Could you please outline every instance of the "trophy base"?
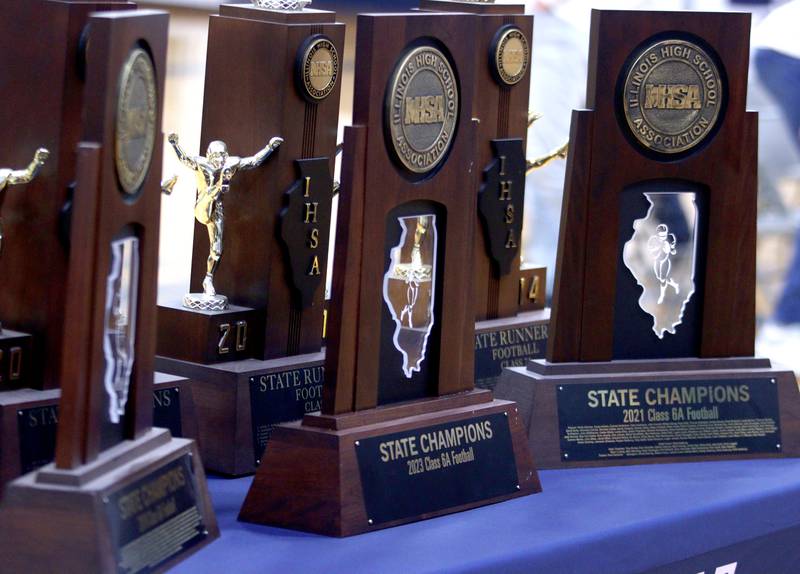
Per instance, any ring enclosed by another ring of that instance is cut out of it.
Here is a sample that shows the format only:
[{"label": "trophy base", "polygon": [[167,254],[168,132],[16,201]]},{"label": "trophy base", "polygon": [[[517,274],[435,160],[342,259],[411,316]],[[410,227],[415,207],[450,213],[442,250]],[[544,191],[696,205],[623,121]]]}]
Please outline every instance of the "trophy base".
[{"label": "trophy base", "polygon": [[[63,572],[68,573],[135,571],[162,572],[208,544],[220,535],[207,490],[203,468],[194,441],[174,438],[165,429],[152,429],[138,439],[124,442],[106,451],[95,461],[71,470],[56,469],[53,463],[22,477],[8,485],[0,516],[0,559],[7,571]],[[139,495],[146,489],[150,496]]]},{"label": "trophy base", "polygon": [[157,354],[187,361],[208,364],[247,358],[255,355],[261,347],[259,334],[263,331],[263,320],[254,309],[232,305],[224,310],[191,310],[184,307],[177,301],[158,305],[158,321]]},{"label": "trophy base", "polygon": [[507,368],[495,389],[496,396],[517,402],[527,429],[530,448],[539,468],[563,468],[753,458],[800,457],[800,394],[795,376],[792,372],[773,369],[769,360],[753,358],[633,360],[590,363],[552,363],[542,360],[531,361],[527,368]]},{"label": "trophy base", "polygon": [[220,295],[209,296],[203,293],[190,293],[183,296],[182,304],[184,308],[196,311],[223,311],[227,309],[229,305],[227,297]]},{"label": "trophy base", "polygon": [[[0,494],[5,484],[18,477],[33,471],[53,461],[55,452],[60,395],[60,389],[37,390],[33,389],[20,389],[0,393]],[[156,372],[154,378],[154,426],[169,429],[173,437],[196,438],[197,434],[191,390],[188,379]]]},{"label": "trophy base", "polygon": [[550,313],[550,309],[526,312],[509,318],[475,322],[475,387],[493,390],[500,378],[505,367],[526,366],[529,360],[543,358],[546,352]]},{"label": "trophy base", "polygon": [[348,536],[468,509],[542,491],[526,442],[524,425],[513,402],[494,400],[490,391],[477,390],[453,395],[403,403],[335,416],[309,414],[304,420],[275,427],[263,462],[260,466],[239,515],[241,521],[278,526],[334,536]]},{"label": "trophy base", "polygon": [[199,447],[207,470],[231,476],[242,476],[255,472],[275,424],[301,419],[307,413],[319,410],[324,376],[324,352],[263,361],[251,359],[209,365],[156,356],[156,368],[160,371],[189,378],[196,416]]}]

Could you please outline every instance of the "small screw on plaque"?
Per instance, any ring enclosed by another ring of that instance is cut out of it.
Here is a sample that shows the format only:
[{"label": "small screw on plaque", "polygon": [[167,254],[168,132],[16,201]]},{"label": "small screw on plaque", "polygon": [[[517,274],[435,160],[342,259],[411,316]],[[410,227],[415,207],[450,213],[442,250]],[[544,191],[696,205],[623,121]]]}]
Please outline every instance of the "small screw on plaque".
[{"label": "small screw on plaque", "polygon": [[563,386],[559,386],[558,389],[559,391],[563,391]]},{"label": "small screw on plaque", "polygon": [[23,411],[18,411],[17,413],[20,417],[24,415]]},{"label": "small screw on plaque", "polygon": [[180,388],[175,388],[175,392],[178,393],[180,392]]},{"label": "small screw on plaque", "polygon": [[207,529],[203,529],[202,535],[207,536],[209,533]]},{"label": "small screw on plaque", "polygon": [[507,411],[503,411],[505,412],[503,413],[505,417],[508,417],[508,413]]},{"label": "small screw on plaque", "polygon": [[[358,441],[354,441],[356,442],[354,443],[356,447],[360,446],[360,441],[356,440]],[[370,522],[371,524],[371,521]]]},{"label": "small screw on plaque", "polygon": [[369,525],[373,525],[373,521],[372,519],[368,519],[368,523]]},{"label": "small screw on plaque", "polygon": [[520,485],[516,485],[516,490],[520,490],[521,486],[520,488]]},{"label": "small screw on plaque", "polygon": [[772,378],[774,379],[772,379],[769,381],[773,384],[776,384],[776,379]]},{"label": "small screw on plaque", "polygon": [[778,443],[777,445],[776,443],[776,449],[780,450],[782,445],[780,444],[782,443]]},{"label": "small screw on plaque", "polygon": [[109,499],[108,496],[103,496],[102,498],[102,502],[105,504],[107,504],[109,503]]},{"label": "small screw on plaque", "polygon": [[568,453],[564,453],[563,456],[565,459],[569,457]]}]

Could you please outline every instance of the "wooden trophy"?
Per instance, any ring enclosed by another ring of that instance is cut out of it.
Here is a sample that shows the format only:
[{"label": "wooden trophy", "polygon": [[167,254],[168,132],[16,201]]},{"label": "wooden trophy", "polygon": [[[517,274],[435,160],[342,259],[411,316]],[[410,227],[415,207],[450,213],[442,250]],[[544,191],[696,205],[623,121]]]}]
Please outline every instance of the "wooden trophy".
[{"label": "wooden trophy", "polygon": [[[0,110],[0,167],[29,167],[2,177],[0,200],[2,211],[2,249],[0,265],[4,288],[0,289],[0,413],[0,489],[8,481],[53,460],[54,453],[65,297],[64,285],[67,273],[69,215],[75,176],[75,149],[80,137],[83,77],[80,62],[83,30],[91,12],[136,7],[132,3],[119,0],[102,0],[90,2],[39,0],[35,1],[9,0],[0,7],[0,33],[6,41],[0,53],[0,87],[3,95]],[[50,150],[47,161],[37,152],[32,162],[36,148]],[[57,45],[59,57],[53,57],[53,47]]]},{"label": "wooden trophy", "polygon": [[496,391],[499,396],[518,401],[529,428],[529,443],[539,466],[547,468],[738,458],[794,456],[800,454],[800,398],[793,373],[772,369],[768,359],[754,358],[757,180],[757,113],[745,112],[750,14],[663,12],[593,11],[587,109],[573,112],[548,358],[505,371]]},{"label": "wooden trophy", "polygon": [[[36,159],[12,178],[18,186],[0,192],[4,234],[0,259],[4,287],[0,292],[0,319],[6,327],[0,333],[0,490],[6,482],[54,460],[60,391],[58,387],[63,343],[63,327],[66,299],[65,290],[73,196],[75,184],[76,149],[80,138],[89,15],[96,12],[135,9],[135,3],[118,0],[89,1],[79,0],[10,1],[0,9],[0,32],[10,43],[0,54],[0,80],[4,96],[0,111],[0,164],[25,165],[38,145],[45,145],[52,155],[42,167]],[[175,422],[175,404],[191,411],[191,396],[183,378],[168,380],[158,375],[154,395],[157,423]],[[194,437],[196,433],[191,424],[171,425],[174,436]],[[178,387],[184,390],[182,402],[166,400],[163,391],[173,395]],[[58,46],[64,57],[53,58],[52,47]],[[174,432],[182,428],[183,436]]]},{"label": "wooden trophy", "polygon": [[219,536],[205,483],[204,471],[194,441],[171,437],[169,430],[152,428],[159,212],[160,208],[161,102],[163,97],[168,15],[157,10],[96,13],[89,18],[83,136],[79,148],[74,204],[63,341],[66,353],[61,368],[62,405],[58,430],[56,461],[9,483],[0,513],[0,561],[11,571],[108,572],[162,571]]},{"label": "wooden trophy", "polygon": [[524,428],[514,403],[494,400],[490,391],[473,389],[474,328],[472,280],[474,231],[477,129],[472,117],[475,80],[474,53],[469,40],[477,36],[478,19],[468,14],[421,13],[359,16],[353,126],[346,129],[326,363],[322,412],[306,415],[302,421],[277,426],[238,518],[343,537],[538,492],[541,488],[524,439]]},{"label": "wooden trophy", "polygon": [[[255,472],[274,424],[299,419],[306,413],[319,410],[323,375],[322,342],[325,280],[333,193],[332,169],[335,154],[345,25],[335,22],[335,13],[305,7],[306,1],[264,0],[255,5],[225,4],[210,18],[201,147],[208,150],[205,158],[190,158],[173,137],[179,158],[189,167],[208,171],[208,159],[221,144],[234,153],[253,153],[271,144],[269,159],[257,155],[241,160],[241,171],[218,186],[198,187],[191,290],[199,293],[159,307],[158,369],[190,378],[198,420],[199,440],[207,469],[237,476]],[[214,307],[208,297],[226,297],[230,304]],[[222,201],[224,197],[224,243],[222,235]]]},{"label": "wooden trophy", "polygon": [[475,289],[476,293],[475,384],[482,388],[494,388],[505,366],[525,366],[530,359],[545,357],[550,309],[545,309],[546,293],[546,270],[545,266],[521,265],[521,239],[524,214],[525,178],[527,171],[544,165],[551,159],[564,153],[562,148],[546,157],[531,161],[526,160],[527,130],[533,119],[529,119],[530,71],[533,25],[533,16],[525,14],[525,4],[500,4],[462,0],[421,0],[421,10],[473,13],[477,15],[479,32],[473,43],[477,58],[476,69],[477,79],[472,116],[480,119],[477,156],[483,172],[477,187],[478,222],[475,235]]},{"label": "wooden trophy", "polygon": [[[69,210],[75,179],[75,150],[81,136],[81,117],[84,75],[82,55],[86,48],[85,27],[90,13],[107,10],[133,9],[136,4],[119,0],[77,1],[73,0],[12,0],[0,8],[0,30],[6,40],[0,54],[0,82],[3,98],[0,108],[0,164],[16,167],[28,164],[35,149],[43,146],[52,154],[45,169],[20,192],[4,191],[3,230],[8,239],[4,241],[2,257],[3,287],[0,291],[0,318],[5,326],[29,333],[32,337],[33,360],[24,363],[31,371],[22,375],[24,386],[49,389],[58,387],[61,364],[61,356],[69,239]],[[58,57],[53,57],[54,47],[58,47]]]}]

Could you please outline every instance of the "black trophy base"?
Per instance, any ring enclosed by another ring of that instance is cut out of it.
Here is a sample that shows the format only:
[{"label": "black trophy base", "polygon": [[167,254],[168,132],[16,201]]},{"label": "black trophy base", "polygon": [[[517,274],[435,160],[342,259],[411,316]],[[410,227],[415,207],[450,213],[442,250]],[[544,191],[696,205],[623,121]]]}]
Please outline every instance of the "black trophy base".
[{"label": "black trophy base", "polygon": [[494,400],[490,391],[478,390],[447,396],[404,403],[335,416],[312,414],[297,422],[276,426],[272,438],[240,512],[239,520],[290,528],[333,536],[349,536],[477,507],[541,491],[540,483],[526,444],[525,429],[513,402]]},{"label": "black trophy base", "polygon": [[[35,389],[18,389],[0,393],[0,494],[5,484],[17,477],[37,469],[54,460],[60,395],[60,389],[39,390]],[[196,438],[197,432],[191,388],[187,378],[156,372],[154,378],[154,426],[169,429],[173,437]]]},{"label": "black trophy base", "polygon": [[31,381],[32,335],[8,329],[3,329],[0,325],[0,391],[17,389],[34,386],[39,386]]},{"label": "black trophy base", "polygon": [[254,473],[258,466],[275,424],[301,419],[307,413],[319,410],[324,376],[324,352],[263,361],[251,359],[208,365],[156,356],[156,368],[160,371],[189,378],[197,423],[198,443],[206,468],[210,471],[231,476],[240,476]]},{"label": "black trophy base", "polygon": [[227,309],[220,311],[194,310],[183,307],[180,302],[158,305],[158,328],[157,351],[159,355],[205,364],[225,362],[256,356],[256,351],[260,349],[259,334],[263,331],[260,316],[253,308],[230,305]]},{"label": "black trophy base", "polygon": [[10,391],[0,392],[0,493],[5,484],[21,475],[34,470],[52,461],[54,456],[58,414],[58,405],[60,390],[19,389]]},{"label": "black trophy base", "polygon": [[547,345],[548,329],[550,318],[550,309],[520,313],[513,317],[492,320],[478,321],[475,326],[475,387],[493,390],[499,380],[504,368],[527,365],[530,360],[544,358]]},{"label": "black trophy base", "polygon": [[549,363],[543,360],[531,361],[527,368],[512,368],[505,371],[495,390],[497,397],[516,401],[527,428],[529,445],[539,468],[559,468],[754,458],[800,457],[800,394],[793,372],[772,369],[769,359],[747,358],[722,359],[679,359],[590,363]]},{"label": "black trophy base", "polygon": [[58,470],[51,464],[18,479],[8,485],[0,514],[0,558],[4,571],[77,573],[98,572],[162,572],[216,539],[219,532],[208,493],[202,463],[192,440],[172,438],[165,429],[152,429],[139,439],[125,442],[105,452],[95,461],[72,470]]}]

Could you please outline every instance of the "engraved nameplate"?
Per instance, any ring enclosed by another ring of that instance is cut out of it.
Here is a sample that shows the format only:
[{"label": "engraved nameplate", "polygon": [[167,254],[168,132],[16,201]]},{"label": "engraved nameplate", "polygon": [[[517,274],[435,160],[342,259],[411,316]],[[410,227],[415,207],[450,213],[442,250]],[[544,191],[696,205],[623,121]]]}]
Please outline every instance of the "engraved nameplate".
[{"label": "engraved nameplate", "polygon": [[54,458],[58,418],[58,405],[54,404],[18,410],[17,415],[20,459],[20,474],[25,474],[51,462]]},{"label": "engraved nameplate", "polygon": [[634,458],[758,454],[778,454],[781,450],[780,428],[777,383],[772,378],[751,378],[747,379],[725,379],[594,384],[564,384],[556,387],[559,422],[561,457],[563,461],[585,461]]},{"label": "engraved nameplate", "polygon": [[186,455],[167,464],[136,481],[112,493],[104,500],[106,513],[111,530],[118,572],[128,574],[154,572],[171,559],[202,542],[209,535],[196,501],[197,493],[190,455]]},{"label": "engraved nameplate", "polygon": [[516,492],[518,488],[517,473],[507,415],[501,413],[464,419],[453,422],[409,430],[359,440],[355,446],[367,514],[371,524],[379,524],[425,514],[472,503]]},{"label": "engraved nameplate", "polygon": [[324,378],[324,368],[322,360],[300,368],[267,373],[250,377],[250,396],[255,466],[259,465],[264,450],[267,446],[272,429],[276,424],[298,420],[306,414],[320,410],[320,403]]},{"label": "engraved nameplate", "polygon": [[500,378],[503,368],[527,365],[529,360],[543,358],[546,352],[548,332],[548,322],[544,321],[534,323],[500,327],[492,329],[476,330],[475,337],[475,385],[480,388],[494,389]]},{"label": "engraved nameplate", "polygon": [[173,437],[182,437],[182,426],[180,396],[180,391],[179,387],[168,387],[166,388],[157,388],[153,391],[154,401],[153,426],[169,429]]}]

